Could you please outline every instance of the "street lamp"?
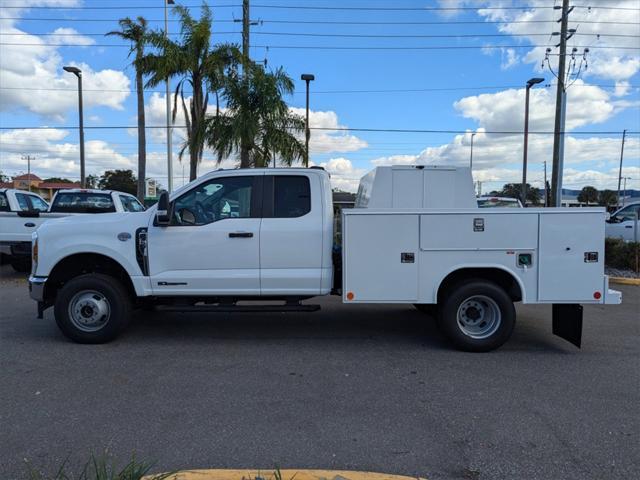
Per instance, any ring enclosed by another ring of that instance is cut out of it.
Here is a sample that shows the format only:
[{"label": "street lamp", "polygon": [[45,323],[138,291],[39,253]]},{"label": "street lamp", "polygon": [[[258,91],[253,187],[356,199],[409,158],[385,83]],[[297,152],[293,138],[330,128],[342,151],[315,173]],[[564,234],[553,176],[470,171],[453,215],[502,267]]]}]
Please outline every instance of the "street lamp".
[{"label": "street lamp", "polygon": [[527,194],[526,187],[527,165],[528,143],[528,134],[529,112],[529,107],[530,89],[536,84],[543,82],[545,78],[532,78],[527,81],[526,86],[525,111],[524,128],[523,164],[523,174],[522,179],[521,194],[523,207],[526,207],[526,202]]},{"label": "street lamp", "polygon": [[470,170],[472,170],[473,162],[473,144],[474,138],[477,133],[478,132],[475,132],[471,134],[470,154]]},{"label": "street lamp", "polygon": [[[172,144],[171,111],[170,84],[170,80],[168,76],[166,79],[166,123],[167,145],[167,159],[168,179],[167,186],[168,192],[172,192],[173,179],[172,158]],[[164,30],[165,38],[168,38],[168,5],[173,5],[175,4],[174,0],[164,0]]]},{"label": "street lamp", "polygon": [[310,138],[309,119],[309,85],[311,81],[315,80],[314,74],[302,74],[300,78],[306,82],[306,110],[305,133],[305,158],[304,163],[307,168],[309,165],[309,142]]},{"label": "street lamp", "polygon": [[79,130],[80,152],[80,180],[81,188],[86,188],[85,173],[85,153],[84,142],[83,119],[83,106],[82,83],[82,72],[79,68],[72,66],[64,66],[63,69],[67,72],[72,73],[77,77],[78,81],[79,111]]}]

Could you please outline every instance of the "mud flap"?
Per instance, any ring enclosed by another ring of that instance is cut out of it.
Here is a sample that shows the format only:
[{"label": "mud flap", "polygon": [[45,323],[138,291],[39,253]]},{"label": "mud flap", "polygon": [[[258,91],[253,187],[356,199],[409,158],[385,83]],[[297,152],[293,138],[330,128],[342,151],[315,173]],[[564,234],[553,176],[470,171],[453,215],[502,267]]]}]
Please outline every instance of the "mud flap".
[{"label": "mud flap", "polygon": [[559,336],[581,349],[581,344],[583,317],[583,307],[578,304],[553,304],[552,309],[552,330],[553,334]]}]

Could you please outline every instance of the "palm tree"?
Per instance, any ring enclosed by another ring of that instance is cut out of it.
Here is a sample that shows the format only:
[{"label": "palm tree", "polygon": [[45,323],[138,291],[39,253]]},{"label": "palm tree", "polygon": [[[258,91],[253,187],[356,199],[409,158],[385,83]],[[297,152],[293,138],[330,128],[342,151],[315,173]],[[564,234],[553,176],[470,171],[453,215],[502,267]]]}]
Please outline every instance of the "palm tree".
[{"label": "palm tree", "polygon": [[283,99],[284,95],[293,93],[295,87],[292,80],[281,67],[273,72],[266,72],[261,66],[254,63],[248,63],[241,76],[236,70],[227,75],[222,94],[226,108],[217,115],[209,118],[206,135],[208,145],[217,153],[218,162],[234,153],[240,153],[240,168],[267,167],[272,160],[275,165],[276,159],[288,165],[303,158],[305,153],[305,147],[295,134],[304,131],[304,118],[292,113]]},{"label": "palm tree", "polygon": [[[197,175],[197,168],[202,158],[205,142],[205,120],[210,94],[215,94],[217,110],[219,111],[219,93],[226,71],[237,63],[241,56],[237,46],[229,44],[211,46],[212,12],[205,3],[202,8],[202,14],[199,20],[194,19],[187,8],[180,6],[173,7],[173,11],[179,16],[181,24],[180,40],[176,41],[167,38],[163,31],[152,31],[147,36],[147,41],[159,50],[156,54],[147,54],[143,60],[144,70],[149,76],[146,86],[154,87],[172,77],[179,78],[175,91],[172,116],[174,122],[177,114],[179,95],[185,119],[186,139],[179,153],[180,161],[188,149],[190,158],[189,179],[194,180]],[[191,99],[185,99],[185,85],[193,90]]]},{"label": "palm tree", "polygon": [[106,36],[117,36],[131,42],[131,47],[129,53],[129,57],[135,51],[135,58],[133,62],[136,72],[137,107],[138,125],[138,167],[137,196],[140,201],[144,201],[145,191],[146,157],[146,142],[145,119],[144,97],[143,74],[141,63],[144,56],[144,52],[145,40],[147,32],[147,20],[139,15],[136,21],[128,17],[119,20],[120,30],[108,32]]}]

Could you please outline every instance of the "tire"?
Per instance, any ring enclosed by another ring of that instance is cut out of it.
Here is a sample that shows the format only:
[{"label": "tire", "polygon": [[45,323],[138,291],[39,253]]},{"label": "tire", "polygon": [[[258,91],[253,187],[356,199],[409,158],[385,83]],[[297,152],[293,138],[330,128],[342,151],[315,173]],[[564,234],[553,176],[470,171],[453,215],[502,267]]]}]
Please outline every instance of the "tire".
[{"label": "tire", "polygon": [[437,316],[437,305],[435,304],[413,304],[414,307],[420,312],[426,315],[434,317]]},{"label": "tire", "polygon": [[121,283],[116,279],[110,276],[102,274],[86,274],[77,277],[67,282],[57,295],[54,307],[54,312],[57,325],[66,337],[78,343],[93,344],[106,343],[116,338],[127,326],[130,320],[132,304],[130,295]]},{"label": "tire", "polygon": [[492,282],[484,280],[468,280],[457,285],[446,295],[439,310],[438,324],[441,330],[454,345],[458,349],[471,352],[488,352],[501,346],[509,339],[514,329],[516,314],[513,302],[507,293],[498,285]]},{"label": "tire", "polygon": [[27,257],[23,257],[13,258],[10,259],[10,263],[15,272],[22,273],[29,273],[31,270],[31,259]]}]

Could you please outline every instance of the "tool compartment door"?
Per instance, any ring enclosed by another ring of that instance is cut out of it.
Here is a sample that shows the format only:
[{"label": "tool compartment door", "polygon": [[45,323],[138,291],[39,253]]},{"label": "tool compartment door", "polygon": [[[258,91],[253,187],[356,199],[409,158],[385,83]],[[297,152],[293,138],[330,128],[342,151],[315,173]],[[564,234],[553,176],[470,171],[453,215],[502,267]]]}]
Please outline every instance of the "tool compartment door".
[{"label": "tool compartment door", "polygon": [[[409,302],[416,301],[418,297],[419,222],[418,215],[406,214],[394,214],[366,215],[350,214],[344,216],[344,281],[343,296],[350,302]],[[350,292],[354,295],[351,301],[346,295]]]},{"label": "tool compartment door", "polygon": [[[604,258],[604,217],[602,213],[584,213],[540,214],[539,271],[539,300],[567,303],[588,301],[594,302],[594,291],[603,294]],[[588,253],[597,253],[597,262],[584,256]]]}]

